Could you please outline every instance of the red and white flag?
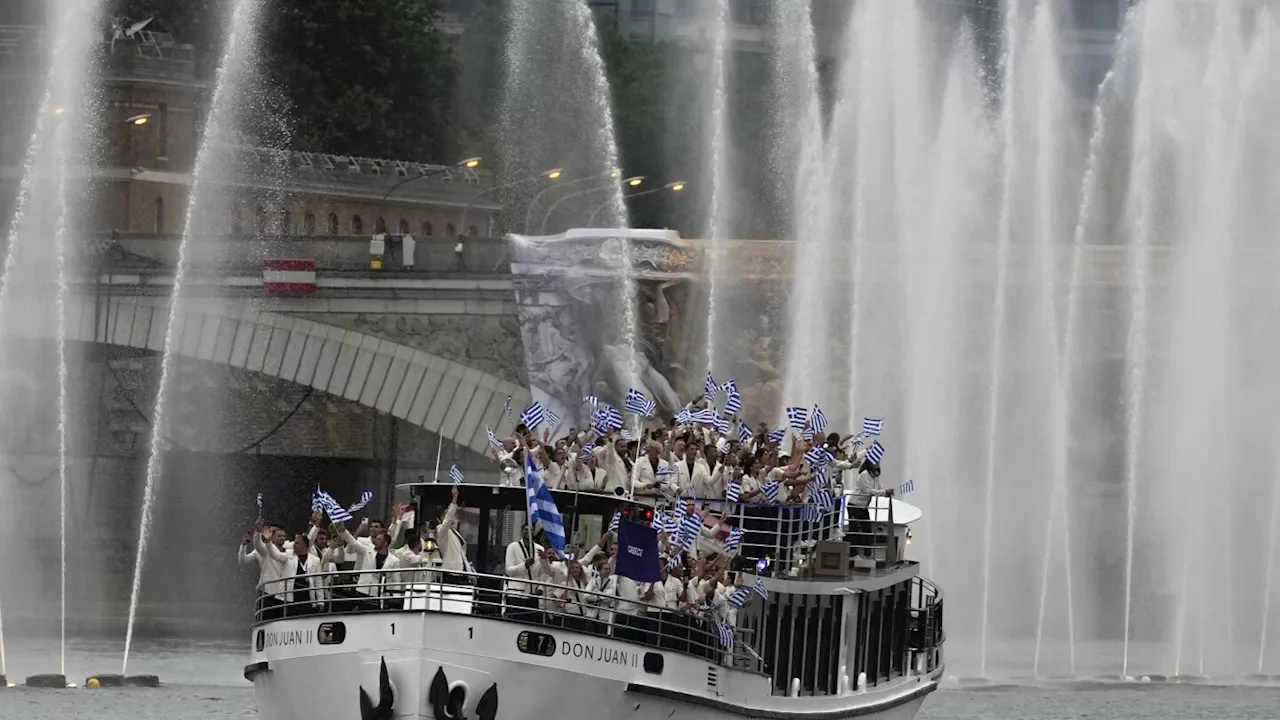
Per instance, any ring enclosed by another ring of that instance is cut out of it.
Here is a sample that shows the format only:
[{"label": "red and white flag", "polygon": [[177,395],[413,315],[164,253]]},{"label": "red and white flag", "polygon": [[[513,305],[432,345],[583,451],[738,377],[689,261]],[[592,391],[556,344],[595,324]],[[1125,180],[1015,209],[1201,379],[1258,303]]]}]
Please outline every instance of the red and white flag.
[{"label": "red and white flag", "polygon": [[268,294],[276,296],[309,296],[315,294],[317,287],[316,262],[312,260],[294,259],[277,259],[264,260],[264,285]]}]

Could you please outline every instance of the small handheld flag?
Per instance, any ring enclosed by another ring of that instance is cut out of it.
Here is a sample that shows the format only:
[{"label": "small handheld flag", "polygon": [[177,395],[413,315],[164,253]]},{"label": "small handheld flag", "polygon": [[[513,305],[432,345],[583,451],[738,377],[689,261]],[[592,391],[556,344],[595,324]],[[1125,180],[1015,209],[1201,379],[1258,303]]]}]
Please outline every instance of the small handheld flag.
[{"label": "small handheld flag", "polygon": [[740,497],[741,489],[741,483],[737,480],[733,480],[728,483],[726,491],[726,500],[729,502],[738,502]]},{"label": "small handheld flag", "polygon": [[323,510],[325,506],[321,498],[322,492],[318,486],[312,498],[312,512]]},{"label": "small handheld flag", "polygon": [[512,396],[508,395],[505,401],[503,410],[509,418],[511,414],[512,404]]},{"label": "small handheld flag", "polygon": [[714,402],[715,399],[720,388],[717,385],[710,371],[708,371],[704,385],[704,397],[710,402]]},{"label": "small handheld flag", "polygon": [[772,444],[777,444],[781,442],[785,436],[787,431],[786,427],[778,430],[767,433],[766,440]]},{"label": "small handheld flag", "polygon": [[740,528],[734,527],[730,532],[725,541],[724,546],[727,553],[736,553],[740,552],[744,531]]},{"label": "small handheld flag", "polygon": [[259,492],[256,496],[256,502],[258,510],[258,516],[261,517],[263,508],[263,494]]},{"label": "small handheld flag", "polygon": [[735,607],[740,608],[744,606],[750,595],[750,589],[745,587],[739,587],[728,597],[728,602]]},{"label": "small handheld flag", "polygon": [[369,491],[364,491],[357,502],[348,508],[347,507],[348,512],[353,514],[360,511],[369,503],[373,496],[373,493]]},{"label": "small handheld flag", "polygon": [[486,430],[489,442],[496,449],[503,449],[502,443],[491,429],[486,425]]},{"label": "small handheld flag", "polygon": [[880,435],[883,428],[883,419],[868,418],[864,418],[862,431],[864,435]]},{"label": "small handheld flag", "polygon": [[909,480],[909,481],[899,486],[898,490],[898,494],[904,495],[914,490],[914,480]]},{"label": "small handheld flag", "polygon": [[634,388],[628,390],[624,403],[624,409],[629,412],[646,417],[649,403],[645,395],[640,391]]},{"label": "small handheld flag", "polygon": [[734,646],[734,638],[733,629],[724,623],[716,622],[720,642],[723,647],[731,651]]},{"label": "small handheld flag", "polygon": [[456,484],[461,484],[464,480],[464,476],[456,464],[451,466],[449,473],[449,477],[452,482]]},{"label": "small handheld flag", "polygon": [[886,450],[878,440],[873,442],[873,443],[867,452],[867,459],[868,459],[875,464],[880,464]]},{"label": "small handheld flag", "polygon": [[767,598],[768,592],[762,580],[758,579],[757,580],[753,589],[756,594],[763,598]]},{"label": "small handheld flag", "polygon": [[724,410],[725,415],[734,415],[741,411],[742,405],[742,398],[736,384],[736,380],[731,379],[721,387],[727,394],[727,398]]},{"label": "small handheld flag", "polygon": [[545,414],[547,423],[550,428],[554,430],[556,428],[560,425],[561,419],[554,411],[548,409]]},{"label": "small handheld flag", "polygon": [[751,442],[753,435],[749,425],[747,423],[740,420],[739,429],[739,444],[746,445]]},{"label": "small handheld flag", "polygon": [[828,422],[824,412],[815,404],[810,417],[811,424],[814,430],[820,433],[825,432]]},{"label": "small handheld flag", "polygon": [[621,511],[615,511],[610,522],[608,529],[611,532],[616,532],[619,528],[621,517]]},{"label": "small handheld flag", "polygon": [[800,407],[787,407],[786,413],[790,427],[798,431],[805,429],[807,422],[808,413],[806,408]]},{"label": "small handheld flag", "polygon": [[599,403],[599,397],[591,395],[593,396],[585,396],[582,403],[590,405],[593,407],[598,407]]},{"label": "small handheld flag", "polygon": [[540,402],[536,401],[520,415],[520,423],[533,430],[542,425],[545,419],[545,412],[543,407]]},{"label": "small handheld flag", "polygon": [[780,494],[780,485],[776,482],[771,482],[762,486],[761,490],[765,497],[772,502],[779,502]]}]

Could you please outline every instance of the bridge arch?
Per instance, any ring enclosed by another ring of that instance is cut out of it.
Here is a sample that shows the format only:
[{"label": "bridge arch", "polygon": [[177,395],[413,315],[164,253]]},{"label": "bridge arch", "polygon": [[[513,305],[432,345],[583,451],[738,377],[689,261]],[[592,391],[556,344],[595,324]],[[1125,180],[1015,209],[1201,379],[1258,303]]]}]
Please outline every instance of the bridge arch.
[{"label": "bridge arch", "polygon": [[[524,408],[532,401],[529,389],[474,368],[385,339],[260,308],[257,301],[248,298],[209,300],[195,298],[182,301],[173,339],[178,355],[240,368],[304,385],[389,414],[483,454],[488,452],[486,423],[498,433],[510,432],[516,422],[501,410],[509,395],[514,409]],[[163,352],[169,309],[168,299],[145,296],[102,298],[79,296],[68,299],[67,339]],[[58,328],[54,303],[46,302],[23,307],[24,312],[7,312],[13,336],[54,339]]]}]

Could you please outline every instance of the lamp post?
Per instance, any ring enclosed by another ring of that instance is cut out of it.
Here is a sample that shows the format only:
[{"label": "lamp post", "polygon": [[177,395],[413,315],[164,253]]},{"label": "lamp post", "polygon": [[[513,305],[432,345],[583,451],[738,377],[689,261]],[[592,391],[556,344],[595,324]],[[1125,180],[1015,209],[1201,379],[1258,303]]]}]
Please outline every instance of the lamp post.
[{"label": "lamp post", "polygon": [[492,187],[485,190],[475,195],[464,209],[459,227],[461,232],[467,228],[466,221],[468,212],[477,201],[486,196],[500,190],[539,180],[544,178],[553,182],[557,181],[563,177],[565,171],[561,168],[555,168],[535,175]]},{"label": "lamp post", "polygon": [[[548,222],[550,218],[557,208],[564,202],[572,198],[602,191],[614,189],[612,185],[592,188],[565,195],[555,201],[550,207],[544,216],[540,229],[540,234],[545,235]],[[641,185],[645,179],[644,176],[633,176],[623,180],[622,183],[629,187],[637,187]]]},{"label": "lamp post", "polygon": [[460,168],[473,169],[479,166],[482,158],[476,157],[472,157],[464,160],[454,165],[441,167],[426,173],[419,175],[408,177],[398,182],[386,191],[381,199],[381,204],[385,204],[387,200],[394,191],[406,184],[447,172],[451,170]]},{"label": "lamp post", "polygon": [[[683,181],[676,181],[665,185],[661,187],[639,192],[624,195],[623,200],[627,199],[645,196],[661,192],[665,190],[670,190],[676,193],[682,192],[689,184]],[[608,200],[595,208],[589,217],[587,224],[589,226],[594,226],[595,219],[598,213],[610,204]]]},{"label": "lamp post", "polygon": [[534,210],[541,197],[555,187],[566,188],[575,185],[598,180],[615,180],[621,176],[621,170],[614,169],[602,174],[594,176],[588,176],[557,185],[553,185],[543,189],[532,198],[528,206],[524,231],[526,235],[530,233],[532,229],[532,219]]}]

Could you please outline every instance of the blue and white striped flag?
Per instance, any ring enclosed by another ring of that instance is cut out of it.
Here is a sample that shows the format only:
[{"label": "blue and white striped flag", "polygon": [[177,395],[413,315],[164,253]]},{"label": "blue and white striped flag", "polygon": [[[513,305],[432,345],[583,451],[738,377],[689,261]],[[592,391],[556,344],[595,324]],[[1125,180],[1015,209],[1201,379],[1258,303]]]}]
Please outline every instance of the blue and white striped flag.
[{"label": "blue and white striped flag", "polygon": [[725,415],[734,415],[741,411],[742,405],[742,398],[736,384],[736,380],[731,379],[724,384],[721,388],[727,393],[727,398],[724,410]]},{"label": "blue and white striped flag", "polygon": [[802,430],[806,427],[808,412],[806,408],[800,407],[787,407],[786,413],[790,427],[798,431]]},{"label": "blue and white striped flag", "polygon": [[716,622],[717,629],[720,643],[726,649],[732,651],[734,644],[734,636],[733,629],[729,626],[721,622]]},{"label": "blue and white striped flag", "polygon": [[829,480],[828,470],[827,466],[822,466],[813,469],[813,476],[819,480],[821,484],[826,485]]},{"label": "blue and white striped flag", "polygon": [[554,411],[547,409],[545,415],[548,426],[553,430],[560,425],[561,419]]},{"label": "blue and white striped flag", "polygon": [[325,506],[322,500],[322,492],[318,485],[312,499],[312,512],[322,510],[326,507]]},{"label": "blue and white striped flag", "polygon": [[899,486],[898,491],[898,495],[904,495],[913,491],[914,489],[914,480],[909,480],[909,481]]},{"label": "blue and white striped flag", "polygon": [[728,419],[718,416],[713,415],[711,419],[711,423],[718,433],[725,434],[729,432],[730,427],[730,423]]},{"label": "blue and white striped flag", "polygon": [[332,496],[327,493],[322,491],[318,491],[323,508],[328,515],[331,521],[336,523],[350,521],[352,517],[351,513],[341,506]]},{"label": "blue and white striped flag", "polygon": [[486,430],[489,441],[494,448],[500,450],[504,449],[502,443],[493,431],[486,425]]},{"label": "blue and white striped flag", "polygon": [[862,433],[869,436],[873,435],[877,436],[881,434],[883,427],[883,419],[865,418],[863,419]]},{"label": "blue and white striped flag", "polygon": [[668,530],[669,534],[673,533],[678,533],[682,525],[687,512],[687,506],[685,501],[681,500],[676,502],[676,506],[668,520]]},{"label": "blue and white striped flag", "polygon": [[771,482],[763,485],[761,489],[763,495],[770,501],[775,503],[778,502],[781,494],[780,485],[776,482]]},{"label": "blue and white striped flag", "polygon": [[453,483],[458,484],[462,483],[464,480],[464,476],[455,463],[450,469],[449,474],[450,479]]},{"label": "blue and white striped flag", "polygon": [[692,424],[692,413],[687,409],[682,409],[677,412],[675,416],[677,423],[684,425]]},{"label": "blue and white striped flag", "polygon": [[642,415],[647,418],[652,417],[657,414],[657,405],[656,401],[650,400],[645,406]]},{"label": "blue and white striped flag", "polygon": [[599,424],[609,430],[617,429],[623,427],[623,419],[620,411],[610,406],[608,406],[595,411],[599,419]]},{"label": "blue and white striped flag", "polygon": [[728,597],[728,602],[735,607],[740,608],[744,606],[750,596],[751,590],[745,587],[739,587]]},{"label": "blue and white striped flag", "polygon": [[640,391],[634,388],[630,388],[627,393],[624,403],[624,409],[629,412],[643,416],[648,408],[648,401],[645,395]]},{"label": "blue and white striped flag", "polygon": [[822,521],[823,512],[821,508],[816,505],[809,504],[803,507],[802,511],[804,518],[810,522],[816,523]]},{"label": "blue and white striped flag", "polygon": [[580,459],[584,462],[592,457],[595,447],[590,445],[582,448],[580,455]]},{"label": "blue and white striped flag", "polygon": [[621,430],[621,437],[625,440],[630,441],[635,439],[634,434],[629,430],[625,428]]},{"label": "blue and white striped flag", "polygon": [[369,503],[373,496],[372,491],[364,491],[361,495],[359,500],[351,506],[347,508],[348,512],[354,514],[365,508],[364,507]]},{"label": "blue and white striped flag", "polygon": [[885,453],[885,449],[878,440],[873,442],[873,443],[867,452],[867,458],[873,463],[879,465]]},{"label": "blue and white striped flag", "polygon": [[757,579],[753,591],[762,598],[767,598],[768,592],[766,587],[761,579]]},{"label": "blue and white striped flag", "polygon": [[703,525],[702,518],[697,512],[688,514],[683,519],[679,530],[677,539],[681,544],[685,551],[690,551],[694,545]]},{"label": "blue and white striped flag", "polygon": [[682,553],[678,551],[668,560],[664,568],[669,572],[682,563]]},{"label": "blue and white striped flag", "polygon": [[593,395],[591,396],[585,396],[582,403],[590,405],[593,407],[598,407],[599,403],[599,398]]},{"label": "blue and white striped flag", "polygon": [[525,425],[530,431],[537,429],[545,421],[545,412],[543,407],[540,402],[536,401],[520,415],[520,423]]},{"label": "blue and white striped flag", "polygon": [[830,463],[834,458],[825,447],[820,445],[812,448],[805,453],[804,457],[810,464],[811,468],[816,469],[824,467]]},{"label": "blue and white striped flag", "polygon": [[729,502],[738,502],[741,494],[741,482],[735,479],[729,482],[726,489],[726,500]]},{"label": "blue and white striped flag", "polygon": [[710,402],[714,402],[715,399],[720,388],[717,385],[710,371],[708,371],[704,385],[704,397]]},{"label": "blue and white striped flag", "polygon": [[717,417],[715,411],[709,408],[705,408],[696,411],[691,414],[691,419],[693,423],[700,424],[714,424]]},{"label": "blue and white striped flag", "polygon": [[811,425],[814,430],[819,433],[824,433],[829,421],[816,403],[810,415]]},{"label": "blue and white striped flag", "polygon": [[778,430],[767,433],[766,439],[769,443],[776,444],[780,443],[784,438],[787,432],[786,427]]},{"label": "blue and white striped flag", "polygon": [[828,488],[820,486],[811,487],[810,493],[811,499],[816,506],[825,510],[835,506],[835,501],[833,496]]},{"label": "blue and white striped flag", "polygon": [[531,456],[526,456],[526,489],[529,522],[531,527],[541,527],[549,542],[562,556],[566,546],[566,537],[562,517],[549,488]]},{"label": "blue and white striped flag", "polygon": [[608,527],[608,531],[612,532],[616,532],[618,531],[621,519],[621,511],[615,511]]},{"label": "blue and white striped flag", "polygon": [[724,546],[727,553],[736,553],[740,552],[743,536],[743,529],[734,527],[730,532],[724,543]]},{"label": "blue and white striped flag", "polygon": [[806,427],[801,433],[802,438],[806,440],[812,440],[816,434],[812,428]]},{"label": "blue and white striped flag", "polygon": [[749,444],[752,440],[753,434],[749,424],[739,419],[739,440],[740,444],[745,445]]},{"label": "blue and white striped flag", "polygon": [[509,418],[511,414],[512,404],[512,396],[508,395],[505,401],[503,411]]},{"label": "blue and white striped flag", "polygon": [[256,503],[260,514],[263,507],[263,495],[260,491],[256,496]]}]

